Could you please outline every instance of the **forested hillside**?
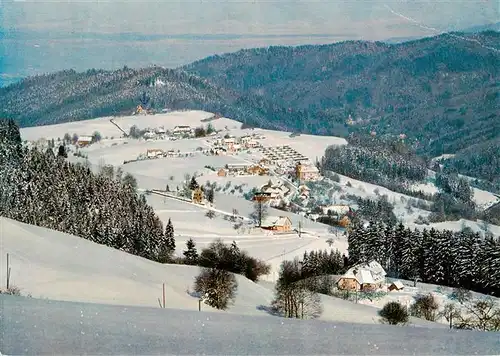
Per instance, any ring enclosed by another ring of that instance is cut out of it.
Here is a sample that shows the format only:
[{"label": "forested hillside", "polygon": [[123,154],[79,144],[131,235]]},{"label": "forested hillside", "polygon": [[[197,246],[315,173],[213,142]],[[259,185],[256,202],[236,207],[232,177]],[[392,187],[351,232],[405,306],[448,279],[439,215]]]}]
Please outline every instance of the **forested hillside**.
[{"label": "forested hillside", "polygon": [[445,153],[452,153],[477,143],[495,139],[500,131],[500,120],[498,116],[500,101],[498,91],[500,60],[500,53],[484,46],[500,48],[500,32],[489,31],[478,34],[464,34],[470,41],[444,35],[394,45],[356,41],[321,46],[275,47],[245,50],[221,56],[213,56],[186,66],[186,70],[206,78],[218,85],[271,99],[282,106],[293,110],[306,109],[313,113],[324,112],[331,116],[331,121],[346,121],[349,113],[353,116],[352,129],[370,129],[379,133],[403,134],[420,140],[420,150],[435,156]]},{"label": "forested hillside", "polygon": [[18,127],[12,121],[0,120],[0,215],[26,223],[76,235],[89,240],[147,258],[157,260],[170,253],[167,248],[166,239],[161,222],[147,203],[144,197],[137,194],[133,186],[117,177],[109,177],[103,174],[96,175],[82,165],[68,163],[65,158],[64,149],[60,149],[58,156],[50,149],[43,153],[35,149],[29,150],[22,146]]},{"label": "forested hillside", "polygon": [[434,229],[412,230],[400,224],[396,226],[389,226],[379,222],[371,222],[367,227],[357,224],[351,228],[348,238],[349,245],[348,249],[350,263],[368,262],[374,259],[380,262],[391,276],[412,280],[418,279],[423,282],[469,289],[497,296],[500,294],[500,241],[491,235],[483,237],[479,234],[467,229],[457,232],[444,230],[438,231]]},{"label": "forested hillside", "polygon": [[491,183],[498,177],[492,169],[489,152],[498,152],[500,125],[499,69],[500,65],[500,33],[493,31],[477,33],[443,35],[397,44],[375,42],[353,41],[332,44],[291,47],[275,47],[244,50],[220,56],[213,56],[176,70],[153,67],[142,69],[125,68],[115,71],[90,70],[83,73],[67,71],[30,78],[0,90],[0,117],[13,118],[21,127],[87,119],[101,116],[131,113],[140,102],[157,113],[163,109],[200,109],[218,113],[251,125],[274,129],[327,135],[346,136],[353,131],[374,132],[378,135],[401,134],[417,142],[416,151],[432,156],[461,152],[466,156],[469,148],[480,144],[484,155],[468,167],[458,161],[452,164],[459,172],[486,179]]}]

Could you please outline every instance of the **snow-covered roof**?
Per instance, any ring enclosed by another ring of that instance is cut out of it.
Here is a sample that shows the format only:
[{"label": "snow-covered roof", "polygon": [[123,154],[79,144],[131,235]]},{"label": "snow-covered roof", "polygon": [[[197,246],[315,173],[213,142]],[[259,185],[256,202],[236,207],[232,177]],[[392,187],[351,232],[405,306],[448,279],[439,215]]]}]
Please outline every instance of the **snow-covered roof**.
[{"label": "snow-covered roof", "polygon": [[77,141],[80,142],[88,142],[92,141],[92,136],[80,136]]},{"label": "snow-covered roof", "polygon": [[398,289],[404,289],[404,285],[401,281],[397,280],[399,281],[395,281],[391,284],[393,285]]},{"label": "snow-covered roof", "polygon": [[283,226],[287,223],[287,220],[291,225],[291,222],[289,218],[285,216],[268,216],[261,222],[261,226],[264,227]]},{"label": "snow-covered roof", "polygon": [[386,274],[385,270],[382,267],[377,261],[372,261],[367,264],[362,264],[356,265],[350,268],[343,276],[343,278],[350,278],[355,279],[361,284],[373,284],[381,282],[384,278]]}]

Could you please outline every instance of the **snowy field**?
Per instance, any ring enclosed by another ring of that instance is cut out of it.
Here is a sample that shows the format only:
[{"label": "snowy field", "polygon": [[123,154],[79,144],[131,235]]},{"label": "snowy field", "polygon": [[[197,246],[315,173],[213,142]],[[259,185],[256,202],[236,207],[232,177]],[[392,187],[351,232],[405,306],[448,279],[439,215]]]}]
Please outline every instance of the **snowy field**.
[{"label": "snowy field", "polygon": [[147,355],[159,354],[193,355],[198,354],[219,355],[359,355],[363,354],[392,355],[448,355],[497,354],[499,349],[498,335],[494,333],[457,331],[453,330],[403,327],[384,325],[369,325],[288,319],[167,309],[131,307],[49,301],[0,295],[0,303],[4,306],[0,310],[4,328],[0,334],[0,352],[6,355],[68,355],[72,354],[113,355],[138,354]]},{"label": "snowy field", "polygon": [[[36,140],[40,138],[52,139],[62,138],[66,132],[72,135],[75,133],[80,136],[89,135],[96,131],[100,132],[102,137],[122,137],[122,132],[108,120],[113,119],[127,134],[131,127],[135,125],[140,129],[153,128],[163,126],[166,130],[172,129],[176,126],[185,125],[196,127],[202,125],[206,126],[209,123],[201,121],[214,115],[205,111],[178,111],[160,114],[143,116],[144,115],[117,117],[108,117],[51,125],[22,128],[21,133],[22,138],[26,140]],[[220,119],[211,121],[212,126],[217,129],[225,129],[226,125],[230,129],[240,129],[241,123],[230,119],[220,118]]]},{"label": "snowy field", "polygon": [[[166,304],[169,309],[198,310],[198,300],[187,292],[192,291],[194,278],[199,272],[199,268],[194,266],[164,265],[70,235],[21,223],[8,219],[0,218],[3,236],[0,251],[1,256],[10,255],[11,277],[12,284],[20,288],[23,295],[31,294],[34,298],[65,301],[151,307],[159,308],[158,300],[162,295],[162,283],[166,284]],[[235,303],[225,312],[216,310],[206,305],[202,307],[204,311],[226,314],[239,314],[261,316],[272,318],[265,310],[273,298],[273,289],[251,281],[238,275],[238,289]],[[283,257],[279,255],[284,248],[287,259],[298,251],[288,250],[293,246],[301,248],[302,254],[305,247],[319,248],[325,241],[306,239],[297,241],[293,239],[273,239],[257,237],[245,240],[237,240],[243,250],[247,250],[254,256],[265,259],[274,265],[280,264]],[[377,308],[348,302],[337,298],[322,296],[324,311],[320,319],[324,320],[371,324],[379,324]],[[411,324],[435,328],[442,328],[447,326],[412,318]],[[0,280],[5,280],[5,269],[0,269]],[[209,243],[212,239],[200,240]]]}]

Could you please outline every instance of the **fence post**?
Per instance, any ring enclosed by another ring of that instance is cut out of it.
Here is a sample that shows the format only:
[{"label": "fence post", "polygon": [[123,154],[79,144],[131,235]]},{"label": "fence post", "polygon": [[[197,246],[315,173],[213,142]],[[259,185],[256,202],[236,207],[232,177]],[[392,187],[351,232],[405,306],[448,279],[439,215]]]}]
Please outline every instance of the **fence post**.
[{"label": "fence post", "polygon": [[6,287],[8,291],[10,284],[10,274],[9,257],[9,253],[7,253],[7,257],[6,261],[7,265],[6,274],[7,272],[6,279]]},{"label": "fence post", "polygon": [[163,283],[163,308],[165,308],[165,283]]}]

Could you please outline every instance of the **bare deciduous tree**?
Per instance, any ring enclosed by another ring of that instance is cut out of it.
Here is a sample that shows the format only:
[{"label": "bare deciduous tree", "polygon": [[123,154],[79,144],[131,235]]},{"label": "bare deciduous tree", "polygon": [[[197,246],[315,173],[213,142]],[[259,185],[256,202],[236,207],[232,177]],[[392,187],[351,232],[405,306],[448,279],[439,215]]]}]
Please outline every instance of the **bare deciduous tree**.
[{"label": "bare deciduous tree", "polygon": [[308,290],[306,284],[302,278],[301,265],[298,259],[291,261],[284,261],[281,266],[280,275],[276,287],[275,299],[272,304],[272,307],[275,312],[289,318],[296,318],[309,319],[319,317],[323,311],[320,298],[318,294],[310,290]]},{"label": "bare deciduous tree", "polygon": [[235,299],[238,285],[234,274],[224,270],[213,268],[203,268],[200,274],[196,277],[194,289],[199,295],[204,296],[205,303],[218,309],[225,310]]}]

